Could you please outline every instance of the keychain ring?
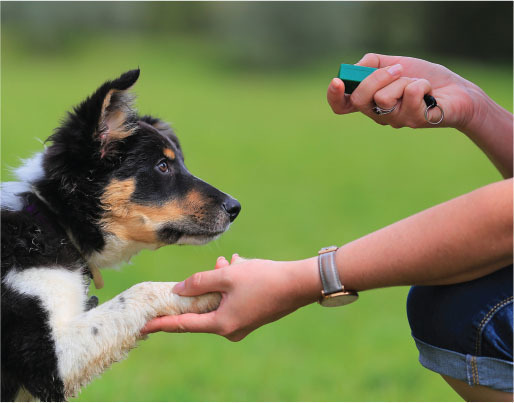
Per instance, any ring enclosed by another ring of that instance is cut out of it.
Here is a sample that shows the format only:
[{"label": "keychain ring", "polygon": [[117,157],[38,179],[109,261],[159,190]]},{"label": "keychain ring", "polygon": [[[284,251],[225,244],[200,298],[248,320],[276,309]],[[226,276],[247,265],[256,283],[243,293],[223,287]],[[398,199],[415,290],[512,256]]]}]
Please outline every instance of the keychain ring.
[{"label": "keychain ring", "polygon": [[[442,108],[438,105],[437,104],[435,105],[431,105],[426,107],[424,114],[424,115],[426,122],[432,125],[437,125],[441,123],[443,121],[444,117],[444,112]],[[440,110],[441,114],[439,120],[435,121],[431,121],[428,116],[428,113],[430,109],[434,109],[432,108],[437,108]]]}]

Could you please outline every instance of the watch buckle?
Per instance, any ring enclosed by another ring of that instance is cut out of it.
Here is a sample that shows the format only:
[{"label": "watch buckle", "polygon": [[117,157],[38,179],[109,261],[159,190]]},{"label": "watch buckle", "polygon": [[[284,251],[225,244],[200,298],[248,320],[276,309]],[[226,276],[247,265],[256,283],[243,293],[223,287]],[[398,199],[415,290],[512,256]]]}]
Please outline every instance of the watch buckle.
[{"label": "watch buckle", "polygon": [[328,246],[330,247],[325,247],[321,249],[318,251],[318,255],[322,255],[323,254],[337,251],[340,248],[336,246]]}]

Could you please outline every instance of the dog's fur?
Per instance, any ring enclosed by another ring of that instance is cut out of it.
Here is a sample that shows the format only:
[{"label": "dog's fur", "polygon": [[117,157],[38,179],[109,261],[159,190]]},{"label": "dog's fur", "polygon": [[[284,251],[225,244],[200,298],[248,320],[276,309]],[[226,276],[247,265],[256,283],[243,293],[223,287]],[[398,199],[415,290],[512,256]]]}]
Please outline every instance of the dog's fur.
[{"label": "dog's fur", "polygon": [[190,312],[206,312],[216,308],[220,299],[219,293],[197,297],[181,297],[172,293],[173,283],[140,283],[98,307],[96,297],[87,298],[92,273],[99,267],[111,267],[127,260],[142,249],[153,249],[170,244],[203,244],[222,234],[239,213],[240,205],[236,200],[190,174],[185,167],[181,147],[171,128],[161,120],[148,116],[139,116],[132,106],[132,97],[128,92],[139,76],[139,70],[132,70],[105,84],[73,110],[50,138],[51,145],[28,161],[16,171],[19,181],[2,184],[1,337],[1,401],[34,399],[60,401],[73,396],[94,377],[100,374],[114,362],[121,360],[142,336],[140,331],[148,320],[157,316]]}]

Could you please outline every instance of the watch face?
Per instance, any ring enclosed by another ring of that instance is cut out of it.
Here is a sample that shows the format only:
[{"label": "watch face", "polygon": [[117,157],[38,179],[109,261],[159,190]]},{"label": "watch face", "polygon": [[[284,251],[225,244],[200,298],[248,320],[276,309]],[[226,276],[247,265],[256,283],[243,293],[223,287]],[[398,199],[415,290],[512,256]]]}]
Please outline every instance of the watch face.
[{"label": "watch face", "polygon": [[356,292],[344,291],[345,292],[340,292],[323,296],[321,300],[319,301],[322,306],[327,307],[335,307],[350,304],[358,299],[358,295]]}]

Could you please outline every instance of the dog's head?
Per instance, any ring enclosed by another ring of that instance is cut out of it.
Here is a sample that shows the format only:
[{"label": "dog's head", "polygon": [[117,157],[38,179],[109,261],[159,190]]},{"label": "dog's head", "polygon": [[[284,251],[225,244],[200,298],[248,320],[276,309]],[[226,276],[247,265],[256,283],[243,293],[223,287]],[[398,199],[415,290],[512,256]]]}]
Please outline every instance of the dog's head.
[{"label": "dog's head", "polygon": [[[191,174],[185,167],[183,153],[176,135],[167,124],[156,118],[138,115],[132,105],[133,97],[128,91],[139,77],[139,70],[132,70],[112,81],[108,81],[74,110],[50,138],[52,145],[46,149],[43,165],[46,177],[37,184],[38,192],[58,214],[83,253],[96,256],[100,265],[107,265],[115,263],[117,253],[107,250],[112,247],[130,249],[129,255],[141,248],[153,248],[169,244],[203,244],[215,238],[225,231],[237,216],[241,207],[236,200]],[[104,257],[109,253],[113,258]]]}]

